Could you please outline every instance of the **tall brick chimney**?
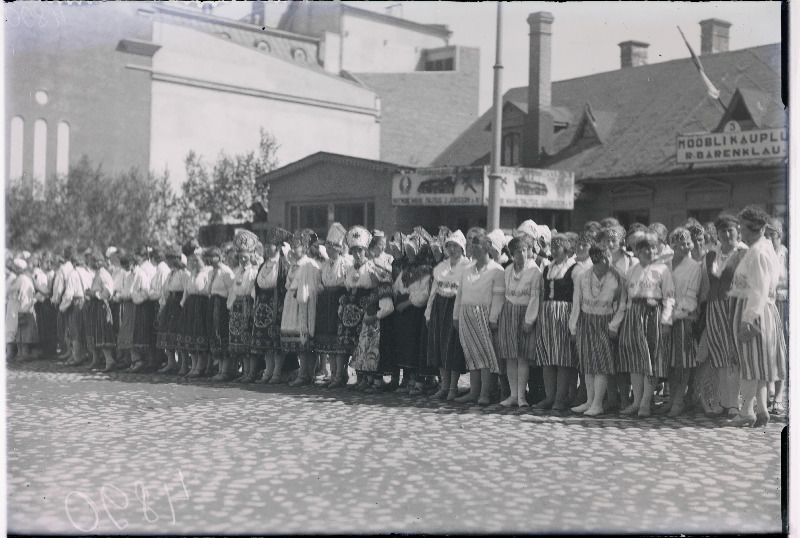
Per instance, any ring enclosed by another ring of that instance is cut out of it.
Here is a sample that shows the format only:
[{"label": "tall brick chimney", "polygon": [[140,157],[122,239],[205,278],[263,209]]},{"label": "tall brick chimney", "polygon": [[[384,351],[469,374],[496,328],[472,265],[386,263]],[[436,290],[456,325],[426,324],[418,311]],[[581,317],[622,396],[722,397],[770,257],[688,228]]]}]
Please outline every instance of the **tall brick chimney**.
[{"label": "tall brick chimney", "polygon": [[716,18],[713,18],[700,21],[701,31],[701,55],[716,54],[714,53],[725,52],[729,50],[729,30],[731,23]]},{"label": "tall brick chimney", "polygon": [[528,101],[528,111],[527,118],[523,132],[523,145],[521,153],[522,167],[535,167],[542,152],[552,155],[553,147],[553,118],[550,110],[551,102],[551,65],[552,59],[551,48],[553,15],[548,12],[538,12],[529,15],[527,20],[530,27],[530,45],[529,68]]},{"label": "tall brick chimney", "polygon": [[617,44],[620,48],[621,68],[641,66],[647,64],[648,56],[648,50],[649,44],[644,42],[630,40]]}]

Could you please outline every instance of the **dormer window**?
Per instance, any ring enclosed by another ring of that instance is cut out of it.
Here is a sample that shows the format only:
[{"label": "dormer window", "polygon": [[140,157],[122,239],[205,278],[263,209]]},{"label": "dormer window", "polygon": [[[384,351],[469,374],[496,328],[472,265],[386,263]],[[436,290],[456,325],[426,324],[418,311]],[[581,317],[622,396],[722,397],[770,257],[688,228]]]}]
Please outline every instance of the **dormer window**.
[{"label": "dormer window", "polygon": [[424,71],[452,71],[456,70],[456,47],[451,46],[437,49],[430,49],[424,50],[422,56],[420,64]]},{"label": "dormer window", "polygon": [[453,71],[453,58],[445,58],[447,59],[430,60],[425,62],[425,71]]}]

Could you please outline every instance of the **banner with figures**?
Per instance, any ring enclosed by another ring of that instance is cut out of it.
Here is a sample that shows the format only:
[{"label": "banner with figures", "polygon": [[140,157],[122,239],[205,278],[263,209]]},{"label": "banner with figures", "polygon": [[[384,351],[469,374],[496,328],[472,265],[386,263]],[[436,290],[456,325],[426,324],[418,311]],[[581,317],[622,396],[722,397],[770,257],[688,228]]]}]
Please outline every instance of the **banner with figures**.
[{"label": "banner with figures", "polygon": [[[471,166],[469,167],[449,167],[423,168],[410,171],[399,172],[393,177],[392,194],[392,206],[488,206],[489,166]],[[572,210],[574,206],[574,173],[555,170],[501,167],[500,171],[501,179],[499,193],[501,207],[519,207]]]}]

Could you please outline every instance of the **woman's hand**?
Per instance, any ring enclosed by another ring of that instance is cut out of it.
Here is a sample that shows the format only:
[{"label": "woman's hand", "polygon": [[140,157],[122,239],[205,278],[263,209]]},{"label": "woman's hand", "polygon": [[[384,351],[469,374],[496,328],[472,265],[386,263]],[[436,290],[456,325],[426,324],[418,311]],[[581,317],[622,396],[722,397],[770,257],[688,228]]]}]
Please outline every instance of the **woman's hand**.
[{"label": "woman's hand", "polygon": [[751,323],[747,322],[741,322],[738,333],[739,338],[744,342],[748,342],[758,334],[760,333],[759,329]]},{"label": "woman's hand", "polygon": [[363,318],[364,323],[369,324],[374,324],[378,319],[376,315],[365,315],[364,320]]},{"label": "woman's hand", "polygon": [[396,306],[395,309],[398,313],[401,313],[411,304],[410,301],[403,301]]},{"label": "woman's hand", "polygon": [[498,328],[498,323],[496,322],[491,322],[490,320],[489,326],[492,331],[496,331]]},{"label": "woman's hand", "polygon": [[662,324],[662,335],[666,337],[670,335],[671,333],[672,325]]},{"label": "woman's hand", "polygon": [[523,326],[523,332],[526,334],[528,334],[532,332],[533,328],[533,324],[531,323],[525,323]]},{"label": "woman's hand", "polygon": [[459,330],[459,321],[458,319],[454,319],[452,323],[452,328],[457,331]]}]

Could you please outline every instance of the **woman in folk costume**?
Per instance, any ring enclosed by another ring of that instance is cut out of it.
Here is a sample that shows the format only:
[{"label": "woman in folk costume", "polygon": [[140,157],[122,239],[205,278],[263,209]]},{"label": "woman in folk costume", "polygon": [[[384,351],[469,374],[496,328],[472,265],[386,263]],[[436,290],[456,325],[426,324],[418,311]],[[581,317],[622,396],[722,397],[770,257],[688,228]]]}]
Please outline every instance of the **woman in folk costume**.
[{"label": "woman in folk costume", "polygon": [[65,281],[64,290],[59,308],[66,320],[66,334],[71,343],[73,357],[64,364],[71,366],[81,365],[85,360],[85,330],[84,317],[85,291],[91,287],[91,278],[87,278],[88,272],[78,271],[78,266],[83,264],[83,255],[73,253],[70,259],[71,263],[69,272],[65,273]]},{"label": "woman in folk costume", "polygon": [[275,228],[268,231],[265,244],[264,261],[258,268],[253,290],[254,305],[253,312],[254,317],[251,344],[251,354],[260,360],[265,360],[265,367],[259,384],[282,384],[282,372],[284,364],[284,356],[281,351],[280,330],[286,290],[286,282],[290,266],[282,250],[284,243],[289,240],[291,233],[281,228]]},{"label": "woman in folk costume", "polygon": [[133,309],[133,336],[131,344],[131,360],[132,364],[131,373],[137,373],[142,372],[149,368],[151,356],[155,345],[154,321],[156,313],[149,298],[150,284],[156,269],[149,260],[150,249],[146,247],[138,247],[133,255],[135,264],[132,271],[133,276],[130,293]]},{"label": "woman in folk costume", "polygon": [[222,250],[216,247],[211,247],[204,252],[204,260],[211,268],[208,283],[208,309],[206,317],[206,333],[209,344],[210,358],[204,375],[211,378],[217,373],[222,373],[229,363],[224,361],[228,354],[229,332],[229,312],[227,306],[227,300],[234,283],[234,274],[232,269],[225,263]]},{"label": "woman in folk costume", "polygon": [[39,254],[35,252],[27,261],[35,290],[35,298],[34,311],[38,332],[38,356],[51,356],[55,353],[57,312],[50,301],[52,279],[48,277],[47,271],[49,271],[50,263],[52,258],[49,253]]},{"label": "woman in folk costume", "polygon": [[526,392],[529,376],[530,361],[534,355],[535,340],[532,333],[538,315],[541,284],[541,272],[535,262],[531,257],[534,241],[529,235],[522,234],[508,242],[508,249],[511,253],[513,262],[505,270],[505,300],[498,321],[498,357],[505,361],[509,383],[510,395],[499,404],[505,407],[516,406],[527,407]]},{"label": "woman in folk costume", "polygon": [[[24,270],[22,264],[16,265],[14,263],[15,258],[7,258],[6,263],[7,272],[5,285],[6,291],[5,329],[6,339],[6,355],[9,359],[13,359],[17,357],[16,348],[16,338],[18,326],[19,303],[17,278]],[[19,262],[25,262],[20,257]]]},{"label": "woman in folk costume", "polygon": [[592,268],[581,273],[575,284],[572,309],[569,322],[570,333],[575,341],[579,360],[579,369],[584,377],[587,393],[587,403],[571,408],[573,412],[582,413],[588,416],[597,416],[604,412],[603,401],[606,391],[608,378],[616,373],[615,341],[626,310],[627,300],[624,281],[616,271],[611,270],[611,252],[592,245],[589,252]]},{"label": "woman in folk costume", "polygon": [[[603,250],[611,253],[610,267],[624,282],[633,266],[639,263],[637,258],[624,248],[626,233],[625,229],[620,224],[601,227],[598,237],[598,246]],[[606,410],[624,409],[630,405],[629,397],[631,390],[630,375],[626,372],[617,371],[617,373],[608,376],[607,392],[609,397],[609,404]],[[618,362],[618,356],[619,350],[616,342],[611,351],[615,354],[615,362]],[[607,222],[616,221],[616,219],[608,218],[600,222]]]},{"label": "woman in folk costume", "polygon": [[209,359],[209,343],[207,333],[207,322],[209,298],[208,291],[211,268],[205,264],[203,251],[196,241],[190,241],[182,246],[182,252],[187,253],[187,267],[189,274],[185,282],[181,303],[181,315],[179,325],[178,350],[189,356],[191,366],[186,375],[190,378],[196,378],[202,376],[206,370]]},{"label": "woman in folk costume", "polygon": [[340,223],[336,222],[331,225],[326,238],[325,247],[329,259],[321,265],[317,287],[317,299],[314,350],[323,361],[327,359],[329,364],[330,380],[322,385],[331,388],[337,388],[347,384],[347,362],[349,354],[357,341],[357,335],[344,326],[340,314],[340,299],[348,292],[345,286],[347,270],[353,265],[353,257],[345,253],[345,243],[347,231]]},{"label": "woman in folk costume", "polygon": [[131,351],[133,340],[134,318],[135,310],[131,298],[131,289],[134,277],[133,267],[133,255],[124,251],[119,251],[119,258],[123,279],[121,287],[118,291],[115,284],[114,296],[119,306],[119,329],[117,335],[117,361],[121,368],[127,368],[131,366]]},{"label": "woman in folk costume", "polygon": [[551,249],[554,259],[543,271],[543,290],[541,300],[541,310],[536,332],[535,362],[542,367],[545,386],[545,399],[534,405],[538,409],[552,409],[562,411],[569,408],[571,386],[575,385],[578,378],[578,360],[574,355],[570,339],[569,321],[574,293],[574,282],[571,276],[575,266],[574,251],[574,242],[566,234],[557,234],[552,238]]},{"label": "woman in folk costume", "polygon": [[731,416],[738,416],[740,379],[738,355],[731,330],[733,300],[728,296],[736,269],[747,248],[740,240],[739,219],[734,215],[722,214],[715,223],[719,240],[719,244],[713,246],[705,256],[703,276],[707,283],[705,322],[705,338],[708,357],[705,362],[711,370],[709,382],[698,381],[698,386],[703,400],[710,397],[713,413]]},{"label": "woman in folk costume", "polygon": [[256,381],[256,374],[259,368],[259,358],[251,355],[251,344],[253,324],[253,294],[258,268],[251,263],[252,255],[259,243],[258,238],[255,234],[244,229],[235,236],[234,243],[237,252],[238,264],[234,272],[233,286],[230,290],[226,305],[229,311],[229,337],[228,354],[223,360],[224,364],[215,380],[227,381],[237,376],[239,362],[242,366],[242,375],[235,379],[236,382],[249,383]]},{"label": "woman in folk costume", "polygon": [[429,374],[424,344],[427,343],[427,335],[424,331],[425,325],[425,310],[430,294],[430,288],[433,259],[433,254],[430,248],[431,236],[423,229],[419,227],[407,237],[404,247],[406,256],[404,265],[393,284],[394,304],[390,325],[390,346],[392,355],[389,357],[381,356],[379,371],[384,372],[400,368],[404,371],[403,376],[409,379],[409,395],[419,395],[424,392],[424,376]]},{"label": "woman in folk costume", "polygon": [[[182,259],[183,255],[180,248],[176,245],[171,245],[166,250],[166,263],[170,270],[159,286],[151,286],[151,291],[160,290],[159,303],[159,310],[157,318],[156,347],[164,351],[167,356],[167,364],[158,373],[167,373],[184,370],[184,375],[188,370],[186,355],[178,353],[178,342],[182,312],[181,303],[189,274]],[[180,356],[181,365],[177,363]]]},{"label": "woman in folk costume", "polygon": [[281,348],[284,353],[297,353],[300,365],[297,377],[290,386],[300,386],[313,383],[315,371],[313,349],[313,340],[315,332],[317,287],[320,268],[319,263],[308,255],[311,244],[317,242],[317,236],[312,230],[304,229],[295,233],[290,242],[294,260],[289,270],[286,283],[286,293],[281,324]]},{"label": "woman in folk costume", "polygon": [[150,283],[148,302],[153,312],[154,320],[154,345],[151,351],[151,355],[150,366],[160,371],[163,367],[165,371],[171,370],[174,364],[170,359],[165,349],[157,345],[159,328],[159,314],[162,304],[163,288],[167,278],[171,271],[171,266],[166,262],[165,257],[164,249],[159,246],[151,248],[150,257],[151,262],[154,266],[154,271]]},{"label": "woman in folk costume", "polygon": [[620,333],[620,370],[630,372],[633,389],[634,402],[619,414],[646,416],[650,416],[653,393],[658,378],[667,377],[669,362],[666,352],[664,340],[669,337],[672,320],[672,312],[674,305],[674,284],[670,269],[664,264],[655,261],[659,247],[659,240],[653,233],[648,233],[637,243],[637,256],[640,262],[632,268],[628,276],[626,285],[628,298],[627,310]]},{"label": "woman in folk costume", "polygon": [[16,258],[12,261],[17,277],[11,287],[17,303],[17,328],[15,339],[18,350],[18,359],[23,360],[28,360],[32,358],[32,348],[39,343],[37,322],[34,310],[36,292],[32,277],[32,268],[22,258]]},{"label": "woman in folk costume", "polygon": [[489,256],[493,249],[498,252],[503,249],[503,242],[497,237],[491,238],[484,231],[474,234],[471,245],[472,261],[464,270],[455,300],[453,315],[453,325],[458,332],[460,341],[464,351],[466,366],[470,374],[470,393],[456,399],[457,402],[476,402],[480,405],[489,405],[492,387],[492,374],[499,374],[499,366],[494,344],[497,323],[504,300],[505,284],[505,276],[503,268]]},{"label": "woman in folk costume", "polygon": [[[381,367],[381,353],[386,349],[382,343],[388,326],[383,322],[394,311],[391,275],[391,266],[388,257],[377,257],[362,264],[365,270],[351,274],[351,278],[358,274],[354,289],[355,295],[350,295],[350,300],[356,303],[363,311],[363,315],[357,347],[353,352],[351,365],[356,371],[361,373],[363,381],[359,390],[369,393],[383,392],[386,388],[383,382],[383,375],[387,367]],[[352,244],[356,244],[359,240],[355,235],[361,236],[366,230],[361,231],[354,227],[348,232],[348,238],[353,238]],[[344,307],[343,316],[355,317],[356,313],[352,308],[353,302]],[[354,247],[354,269],[359,262],[359,247]]]},{"label": "woman in folk costume", "polygon": [[427,356],[429,366],[439,367],[441,387],[431,398],[453,400],[457,397],[459,376],[467,371],[463,350],[457,333],[453,328],[453,311],[458,288],[464,271],[470,262],[465,256],[466,240],[462,232],[458,230],[446,236],[443,244],[448,256],[433,269],[433,280],[425,314],[428,331]]},{"label": "woman in folk costume", "polygon": [[670,262],[674,252],[668,243],[669,233],[665,225],[658,222],[654,222],[648,226],[648,231],[656,236],[658,240],[658,250],[656,253],[656,257],[655,262],[658,263],[668,264]]},{"label": "woman in folk costume", "polygon": [[[762,427],[769,423],[767,383],[785,380],[787,368],[787,353],[782,321],[775,303],[776,291],[780,277],[780,263],[771,243],[764,235],[769,216],[757,207],[747,206],[739,214],[742,224],[742,238],[749,248],[742,257],[733,277],[733,284],[728,296],[733,297],[732,331],[739,357],[742,404],[739,415],[732,425]],[[755,402],[755,416],[752,410]]]},{"label": "woman in folk costume", "polygon": [[[789,332],[788,285],[788,249],[782,244],[783,230],[783,220],[776,218],[771,218],[767,224],[765,234],[772,244],[778,259],[780,271],[776,292],[776,305],[782,325],[784,339],[788,350]],[[785,383],[781,381],[775,381],[771,400],[770,411],[774,413],[782,413],[785,408]]]},{"label": "woman in folk costume", "polygon": [[542,224],[537,226],[538,236],[537,242],[538,246],[537,254],[535,259],[538,266],[543,271],[545,267],[551,263],[552,257],[552,250],[551,246],[553,234],[547,225]]},{"label": "woman in folk costume", "polygon": [[698,347],[693,324],[699,315],[698,308],[698,296],[701,287],[702,265],[690,257],[693,246],[690,232],[686,228],[678,227],[670,235],[670,244],[674,253],[670,264],[675,290],[675,303],[672,313],[672,328],[669,335],[665,338],[665,351],[669,365],[669,400],[659,411],[674,417],[680,415],[684,409],[684,398],[687,393],[690,374],[697,366],[697,351]]},{"label": "woman in folk costume", "polygon": [[90,258],[90,263],[95,273],[88,296],[88,309],[86,333],[86,344],[88,349],[93,355],[92,368],[103,368],[103,372],[109,372],[115,369],[117,365],[112,352],[116,347],[116,338],[114,333],[113,322],[109,301],[114,292],[114,284],[112,276],[105,267],[106,259],[99,253],[93,253]]}]

